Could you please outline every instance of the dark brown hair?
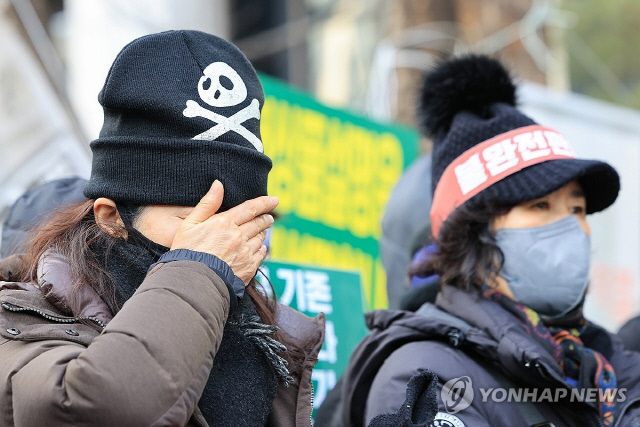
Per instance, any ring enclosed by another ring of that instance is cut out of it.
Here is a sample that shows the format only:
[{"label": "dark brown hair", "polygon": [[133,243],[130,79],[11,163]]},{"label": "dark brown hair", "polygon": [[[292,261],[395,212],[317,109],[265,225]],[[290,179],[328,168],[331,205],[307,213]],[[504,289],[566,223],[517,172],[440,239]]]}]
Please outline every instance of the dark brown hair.
[{"label": "dark brown hair", "polygon": [[497,204],[486,200],[481,193],[453,211],[442,225],[436,242],[438,249],[436,253],[425,261],[411,268],[410,274],[420,276],[440,275],[440,283],[455,286],[470,291],[479,291],[478,285],[490,281],[501,271],[504,261],[504,255],[497,245],[494,234],[490,228],[490,224],[495,218],[508,212],[514,206]]},{"label": "dark brown hair", "polygon": [[[100,295],[114,315],[121,309],[116,299],[114,280],[100,262],[91,247],[96,247],[108,249],[117,242],[117,238],[104,231],[96,222],[93,210],[94,200],[88,200],[57,209],[47,221],[33,230],[28,242],[21,273],[21,280],[36,282],[37,278],[39,261],[47,250],[52,249],[67,260],[72,272],[72,288],[65,308],[68,314],[80,312],[80,294],[82,286],[90,286]],[[275,313],[278,304],[255,286],[263,286],[254,280],[245,290],[253,301],[262,322],[271,325],[277,325]],[[274,338],[286,346],[289,354],[285,356],[289,363],[290,372],[298,374],[304,359],[304,351],[289,340],[278,331]],[[114,234],[121,234],[123,227],[113,223]],[[134,209],[137,215],[142,210]],[[131,212],[130,206],[127,211]]]},{"label": "dark brown hair", "polygon": [[31,232],[23,261],[22,280],[36,282],[37,278],[39,261],[47,250],[51,249],[66,259],[71,270],[73,280],[67,310],[71,313],[79,311],[81,302],[78,297],[81,287],[87,285],[93,287],[114,314],[119,310],[115,295],[115,289],[112,278],[102,265],[98,261],[89,245],[95,244],[108,248],[115,243],[116,239],[102,230],[96,222],[93,212],[93,199],[60,208],[48,217],[47,221],[38,226]]}]

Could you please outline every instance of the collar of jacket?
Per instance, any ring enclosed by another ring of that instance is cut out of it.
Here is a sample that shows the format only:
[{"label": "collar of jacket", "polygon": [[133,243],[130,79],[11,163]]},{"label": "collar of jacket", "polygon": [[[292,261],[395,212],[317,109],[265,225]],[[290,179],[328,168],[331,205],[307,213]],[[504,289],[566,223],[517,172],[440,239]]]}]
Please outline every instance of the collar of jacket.
[{"label": "collar of jacket", "polygon": [[[64,257],[49,249],[38,262],[37,283],[25,283],[13,281],[6,281],[0,282],[1,302],[6,309],[15,313],[22,312],[31,312],[39,314],[39,316],[61,324],[81,322],[99,332],[103,329],[113,316],[105,303],[91,286],[81,286],[74,292],[71,269]],[[77,298],[80,309],[72,313],[67,302],[71,298]]]},{"label": "collar of jacket", "polygon": [[[478,334],[482,334],[496,344],[488,346],[480,343],[487,351],[477,351],[487,355],[494,354],[488,360],[495,360],[503,369],[516,378],[521,378],[529,384],[544,386],[547,380],[558,381],[565,387],[570,387],[564,379],[564,375],[553,358],[543,347],[530,337],[515,318],[499,304],[493,301],[457,288],[444,285],[437,297],[436,304],[448,313],[470,325],[465,340],[471,343],[479,343]],[[618,386],[628,388],[627,395],[629,400],[640,398],[640,386],[636,375],[631,379],[628,374],[640,361],[640,353],[625,352],[619,341],[603,328],[589,321],[588,325],[581,337],[586,346],[602,353],[612,365],[618,376]]]},{"label": "collar of jacket", "polygon": [[512,376],[519,377],[526,375],[530,381],[537,376],[531,374],[532,370],[538,373],[542,385],[550,380],[558,382],[567,387],[563,372],[552,356],[539,343],[532,339],[516,318],[499,304],[480,295],[468,292],[458,288],[445,285],[437,295],[436,304],[444,310],[465,321],[482,331],[497,343],[494,358],[502,368],[509,372]]},{"label": "collar of jacket", "polygon": [[[52,250],[47,250],[39,261],[37,272],[37,285],[47,300],[62,312],[76,317],[97,319],[106,326],[114,316],[106,304],[92,286],[84,285],[78,286],[73,284],[71,268],[66,259],[61,255]],[[75,313],[71,313],[67,302],[74,297],[79,304],[79,310]]]},{"label": "collar of jacket", "polygon": [[453,287],[446,286],[438,295],[435,305],[426,302],[416,313],[397,310],[379,310],[366,314],[368,328],[382,330],[393,328],[395,337],[404,336],[406,340],[420,340],[443,339],[453,346],[480,356],[499,365],[514,378],[526,378],[526,383],[538,386],[548,386],[550,380],[568,386],[559,367],[551,355],[539,344],[530,337],[514,317],[497,303]]}]

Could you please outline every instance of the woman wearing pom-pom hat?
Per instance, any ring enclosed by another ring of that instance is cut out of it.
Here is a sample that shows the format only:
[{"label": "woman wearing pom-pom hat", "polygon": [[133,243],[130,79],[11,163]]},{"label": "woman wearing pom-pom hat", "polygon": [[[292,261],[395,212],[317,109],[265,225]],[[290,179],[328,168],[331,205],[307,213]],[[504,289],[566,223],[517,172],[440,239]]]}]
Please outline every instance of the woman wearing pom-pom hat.
[{"label": "woman wearing pom-pom hat", "polygon": [[577,159],[570,144],[559,131],[535,123],[516,108],[516,88],[503,64],[486,56],[468,55],[449,60],[426,73],[418,110],[423,131],[433,139],[433,205],[430,219],[438,250],[415,271],[421,275],[439,274],[440,288],[435,304],[426,303],[416,312],[380,311],[369,314],[366,322],[372,330],[355,350],[344,377],[342,423],[349,426],[366,425],[375,415],[397,409],[404,402],[408,380],[422,370],[431,370],[438,378],[436,426],[631,426],[640,423],[640,353],[625,352],[613,335],[583,317],[583,305],[589,281],[590,245],[589,214],[602,211],[614,202],[619,192],[619,176],[611,166],[601,161]]}]

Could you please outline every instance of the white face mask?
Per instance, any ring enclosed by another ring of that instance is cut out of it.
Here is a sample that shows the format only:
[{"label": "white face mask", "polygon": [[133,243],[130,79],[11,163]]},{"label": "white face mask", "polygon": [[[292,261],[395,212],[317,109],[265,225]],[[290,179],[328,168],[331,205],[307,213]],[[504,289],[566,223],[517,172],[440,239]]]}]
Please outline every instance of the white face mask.
[{"label": "white face mask", "polygon": [[549,318],[558,318],[564,316],[583,302],[588,282],[590,265],[590,238],[581,227],[576,217],[572,215],[566,218],[545,226],[519,229],[513,228],[501,229],[496,232],[496,240],[505,257],[505,261],[501,275],[506,280],[515,300],[527,306],[540,314]]}]

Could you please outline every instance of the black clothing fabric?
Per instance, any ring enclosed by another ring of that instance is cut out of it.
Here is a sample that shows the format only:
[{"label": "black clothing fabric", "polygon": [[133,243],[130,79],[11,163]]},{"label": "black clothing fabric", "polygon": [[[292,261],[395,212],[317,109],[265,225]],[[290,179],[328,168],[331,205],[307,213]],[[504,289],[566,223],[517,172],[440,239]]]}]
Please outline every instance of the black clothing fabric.
[{"label": "black clothing fabric", "polygon": [[640,352],[640,316],[636,316],[627,321],[619,330],[617,334],[625,349],[633,351]]},{"label": "black clothing fabric", "polygon": [[[210,426],[244,426],[249,427],[265,425],[275,397],[278,383],[274,367],[263,352],[251,339],[253,330],[262,328],[266,325],[261,325],[250,297],[246,296],[241,300],[237,311],[231,315],[225,325],[223,338],[217,354],[206,386],[198,405]],[[249,395],[257,398],[247,399]],[[252,325],[251,319],[256,323]]]},{"label": "black clothing fabric", "polygon": [[103,266],[113,279],[115,284],[115,292],[116,298],[119,308],[132,296],[145,278],[146,277],[149,266],[155,262],[156,258],[153,253],[144,248],[119,239],[114,239],[111,241],[91,244],[91,249],[98,259],[99,264]]}]

